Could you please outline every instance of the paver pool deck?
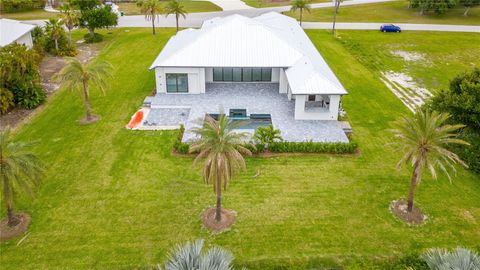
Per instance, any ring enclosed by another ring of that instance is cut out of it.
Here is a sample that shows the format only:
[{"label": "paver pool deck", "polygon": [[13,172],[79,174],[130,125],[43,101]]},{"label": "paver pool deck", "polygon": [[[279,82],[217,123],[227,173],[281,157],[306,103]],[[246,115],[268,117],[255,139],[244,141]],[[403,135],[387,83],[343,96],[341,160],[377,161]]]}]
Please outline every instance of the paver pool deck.
[{"label": "paver pool deck", "polygon": [[349,141],[338,121],[308,120],[294,120],[295,100],[288,100],[287,94],[279,94],[279,83],[207,83],[205,94],[157,94],[152,97],[147,97],[146,102],[150,104],[151,109],[146,118],[147,122],[160,126],[184,125],[185,129],[183,141],[191,141],[197,137],[189,130],[200,123],[207,113],[218,113],[222,111],[228,115],[229,109],[246,109],[248,114],[270,114],[272,118],[272,123],[275,129],[279,129],[284,140],[288,141],[343,142]]}]

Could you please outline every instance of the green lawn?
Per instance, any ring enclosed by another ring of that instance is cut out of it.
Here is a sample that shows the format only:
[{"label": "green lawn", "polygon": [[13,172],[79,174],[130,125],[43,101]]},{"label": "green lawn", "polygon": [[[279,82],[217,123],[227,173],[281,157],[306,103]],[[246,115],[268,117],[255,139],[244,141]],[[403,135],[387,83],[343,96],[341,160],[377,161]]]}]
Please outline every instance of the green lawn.
[{"label": "green lawn", "polygon": [[[421,17],[417,9],[408,9],[408,3],[405,1],[390,2],[349,6],[341,7],[337,17],[337,22],[351,22],[406,23],[444,24],[480,25],[480,7],[472,7],[467,17],[463,16],[463,8],[457,8],[449,10],[446,14],[441,15],[437,15],[433,13],[428,13]],[[333,8],[321,8],[319,9],[312,9],[310,13],[304,13],[304,21],[333,21]],[[286,11],[286,15],[298,18],[298,12],[294,14]]]},{"label": "green lawn", "polygon": [[[342,100],[361,150],[358,156],[314,155],[248,159],[248,170],[234,179],[224,195],[225,207],[238,211],[238,219],[232,230],[219,235],[212,235],[202,228],[199,216],[202,210],[216,203],[212,189],[202,182],[199,168],[191,168],[192,158],[172,157],[171,150],[176,131],[129,131],[123,127],[154,86],[154,75],[148,68],[174,30],[159,29],[156,36],[152,36],[149,29],[129,29],[114,29],[112,35],[106,35],[105,47],[99,57],[114,64],[115,73],[106,96],[92,91],[92,102],[96,112],[102,116],[101,122],[87,126],[80,126],[75,122],[83,116],[84,110],[78,95],[62,90],[53,96],[43,111],[17,132],[17,140],[40,140],[35,149],[48,166],[46,177],[34,201],[20,200],[19,208],[32,214],[33,220],[27,238],[17,247],[18,239],[1,244],[1,269],[124,269],[160,263],[174,244],[203,237],[208,244],[220,245],[232,251],[237,258],[236,263],[254,269],[298,269],[323,265],[351,265],[359,261],[381,260],[430,247],[477,247],[480,240],[480,184],[479,177],[461,169],[451,185],[443,175],[435,182],[426,174],[418,190],[417,202],[430,218],[422,227],[409,227],[393,217],[388,208],[390,202],[407,194],[410,172],[405,169],[396,172],[395,165],[400,156],[393,148],[394,140],[388,130],[395,119],[409,112],[399,100],[379,81],[375,71],[361,64],[340,41],[336,40],[326,31],[307,32],[350,93]],[[453,47],[451,53],[456,54],[459,49]],[[253,178],[258,170],[261,176]],[[292,266],[280,268],[283,263]]]},{"label": "green lawn", "polygon": [[[440,89],[444,88],[448,88],[449,82],[452,79],[458,74],[480,65],[480,57],[473,57],[480,54],[480,34],[458,33],[430,33],[413,31],[403,32],[400,34],[385,34],[378,31],[349,31],[340,33],[339,38],[348,50],[353,54],[365,65],[376,71],[381,72],[392,71],[405,73],[412,77],[419,85],[435,92]],[[411,61],[406,61],[400,57],[391,55],[394,51],[399,51],[416,54],[422,57],[422,59]]]},{"label": "green lawn", "polygon": [[[188,13],[203,12],[222,11],[222,8],[209,1],[193,1],[187,0],[189,1],[182,1],[182,3]],[[142,15],[141,11],[140,13],[140,8],[136,6],[136,3],[118,3],[119,9],[119,10],[124,12],[126,16],[127,15]],[[160,2],[164,5],[166,5],[167,1],[164,1]]]},{"label": "green lawn", "polygon": [[0,18],[5,18],[19,20],[33,20],[42,19],[55,18],[59,16],[58,13],[49,12],[45,11],[42,9],[38,9],[36,10],[13,13],[2,13],[0,14]]},{"label": "green lawn", "polygon": [[[290,6],[292,1],[286,0],[241,0],[244,2],[248,5],[257,8],[269,7],[282,6]],[[331,0],[312,0],[311,3],[317,3],[328,2]]]}]

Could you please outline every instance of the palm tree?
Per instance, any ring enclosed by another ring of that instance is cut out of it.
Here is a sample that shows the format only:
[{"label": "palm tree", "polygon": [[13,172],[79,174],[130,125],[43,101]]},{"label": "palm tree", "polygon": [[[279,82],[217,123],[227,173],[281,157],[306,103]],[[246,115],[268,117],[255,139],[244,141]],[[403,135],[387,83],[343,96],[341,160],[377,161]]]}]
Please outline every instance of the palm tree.
[{"label": "palm tree", "polygon": [[208,184],[213,182],[213,187],[217,197],[216,206],[215,219],[218,223],[221,219],[222,187],[226,189],[228,183],[237,170],[247,168],[243,156],[252,154],[248,149],[243,146],[248,136],[246,133],[239,133],[234,131],[238,124],[236,124],[227,118],[224,114],[220,114],[219,121],[214,120],[211,116],[207,116],[202,126],[191,130],[201,138],[190,146],[190,153],[199,152],[193,163],[195,164],[200,160],[204,159],[203,174],[204,181]]},{"label": "palm tree", "polygon": [[228,251],[218,247],[214,247],[202,253],[202,249],[204,244],[204,240],[197,240],[193,243],[187,242],[185,246],[178,246],[171,252],[168,260],[165,266],[165,270],[189,270],[193,269],[216,270],[233,270],[232,262],[234,258],[232,254]]},{"label": "palm tree", "polygon": [[61,17],[62,15],[62,20],[67,28],[69,33],[69,44],[71,47],[72,43],[72,37],[71,33],[73,29],[79,22],[80,17],[78,12],[72,8],[72,7],[69,3],[65,3],[60,7]]},{"label": "palm tree", "polygon": [[442,113],[425,111],[418,109],[412,117],[404,117],[398,122],[394,131],[394,135],[401,141],[404,154],[396,167],[399,168],[404,164],[412,164],[413,170],[408,198],[408,212],[411,212],[413,208],[414,194],[416,186],[420,181],[424,167],[429,170],[433,178],[437,177],[436,169],[438,168],[445,173],[450,180],[452,180],[448,171],[449,168],[455,172],[454,164],[459,163],[466,167],[466,164],[454,153],[444,148],[448,144],[469,144],[466,142],[456,138],[458,134],[454,132],[465,126],[461,125],[451,125],[445,124],[450,115]]},{"label": "palm tree", "polygon": [[291,9],[289,9],[293,12],[297,12],[297,8],[300,12],[299,21],[300,21],[300,25],[302,25],[303,17],[303,10],[310,12],[310,0],[293,0],[291,4]]},{"label": "palm tree", "polygon": [[58,40],[61,38],[64,31],[63,27],[64,23],[65,22],[59,19],[50,18],[46,23],[45,28],[46,31],[49,36],[53,39],[55,43],[55,48],[57,52],[59,48],[58,44]]},{"label": "palm tree", "polygon": [[73,91],[74,90],[82,91],[85,102],[86,110],[86,119],[88,123],[93,120],[91,112],[89,86],[94,86],[104,93],[107,86],[107,82],[106,79],[112,76],[112,65],[105,61],[96,61],[88,65],[82,64],[77,58],[70,57],[66,58],[67,65],[55,76],[55,80],[61,83],[66,88]]},{"label": "palm tree", "polygon": [[424,260],[427,264],[431,270],[449,270],[453,269],[458,270],[476,270],[480,269],[480,256],[476,253],[467,249],[463,248],[458,248],[452,252],[448,252],[447,250],[443,249],[430,249],[422,256]]},{"label": "palm tree", "polygon": [[32,196],[32,187],[38,183],[43,173],[43,166],[36,155],[28,150],[32,143],[14,142],[11,137],[10,130],[8,129],[0,132],[0,176],[3,202],[7,210],[8,226],[14,226],[18,224],[19,220],[14,212],[14,206],[15,196],[22,190]]},{"label": "palm tree", "polygon": [[337,15],[340,5],[341,2],[343,2],[343,0],[334,0],[335,5],[334,10],[334,18],[333,22],[332,31],[333,35],[335,35],[335,31],[336,19]]},{"label": "palm tree", "polygon": [[170,0],[167,4],[164,11],[166,16],[167,16],[170,14],[174,14],[176,19],[176,32],[178,32],[179,28],[179,17],[181,16],[185,19],[187,14],[188,14],[184,8],[184,7],[185,6],[181,5],[180,0]]},{"label": "palm tree", "polygon": [[136,2],[137,6],[141,8],[141,12],[145,14],[145,19],[147,20],[151,20],[152,22],[152,27],[153,35],[155,35],[155,19],[159,19],[159,15],[162,11],[162,7],[161,3],[157,0],[139,0]]}]

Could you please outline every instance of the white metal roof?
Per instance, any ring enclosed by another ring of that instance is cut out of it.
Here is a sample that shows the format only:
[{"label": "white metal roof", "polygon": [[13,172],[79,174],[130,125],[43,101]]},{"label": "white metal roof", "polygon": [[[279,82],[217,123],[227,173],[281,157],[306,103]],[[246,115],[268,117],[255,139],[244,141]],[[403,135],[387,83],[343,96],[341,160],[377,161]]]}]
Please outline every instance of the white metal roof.
[{"label": "white metal roof", "polygon": [[215,18],[205,21],[200,29],[187,29],[179,32],[169,40],[159,55],[152,64],[150,69],[158,67],[285,67],[292,94],[346,94],[346,91],[298,23],[295,19],[274,12],[270,12],[254,18],[249,18],[237,14],[221,18]]},{"label": "white metal roof", "polygon": [[202,29],[182,31],[177,35],[171,38],[163,50],[152,65],[152,68],[158,66],[187,66],[216,67],[220,66],[239,67],[285,67],[293,65],[301,56],[301,53],[296,50],[283,40],[276,35],[265,25],[249,18],[238,15],[233,15],[223,18],[204,22]]},{"label": "white metal roof", "polygon": [[0,19],[0,47],[8,45],[14,42],[21,37],[35,28],[35,25],[27,24],[23,23],[19,21],[7,19]]}]

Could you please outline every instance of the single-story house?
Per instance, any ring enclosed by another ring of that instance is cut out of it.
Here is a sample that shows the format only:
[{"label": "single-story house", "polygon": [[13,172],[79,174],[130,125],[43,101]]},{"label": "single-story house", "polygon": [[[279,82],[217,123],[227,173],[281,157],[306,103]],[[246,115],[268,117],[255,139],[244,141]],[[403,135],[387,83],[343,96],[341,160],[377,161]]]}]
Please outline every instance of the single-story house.
[{"label": "single-story house", "polygon": [[249,119],[253,124],[247,125],[244,129],[253,131],[257,126],[272,124],[275,128],[280,129],[285,140],[294,141],[317,141],[344,142],[349,141],[337,120],[341,106],[340,97],[348,93],[295,19],[273,12],[252,18],[236,15],[206,20],[200,29],[187,29],[179,32],[169,40],[150,68],[155,71],[156,93],[154,97],[147,97],[144,104],[151,109],[144,122],[145,126],[161,126],[174,128],[183,123],[186,128],[184,142],[195,138],[188,131],[195,119],[204,118],[206,114],[216,115],[221,109],[232,118],[241,119]]},{"label": "single-story house", "polygon": [[0,47],[6,46],[13,43],[22,44],[29,48],[33,48],[33,41],[31,33],[36,26],[34,25],[24,23],[19,21],[7,19],[0,19]]}]

